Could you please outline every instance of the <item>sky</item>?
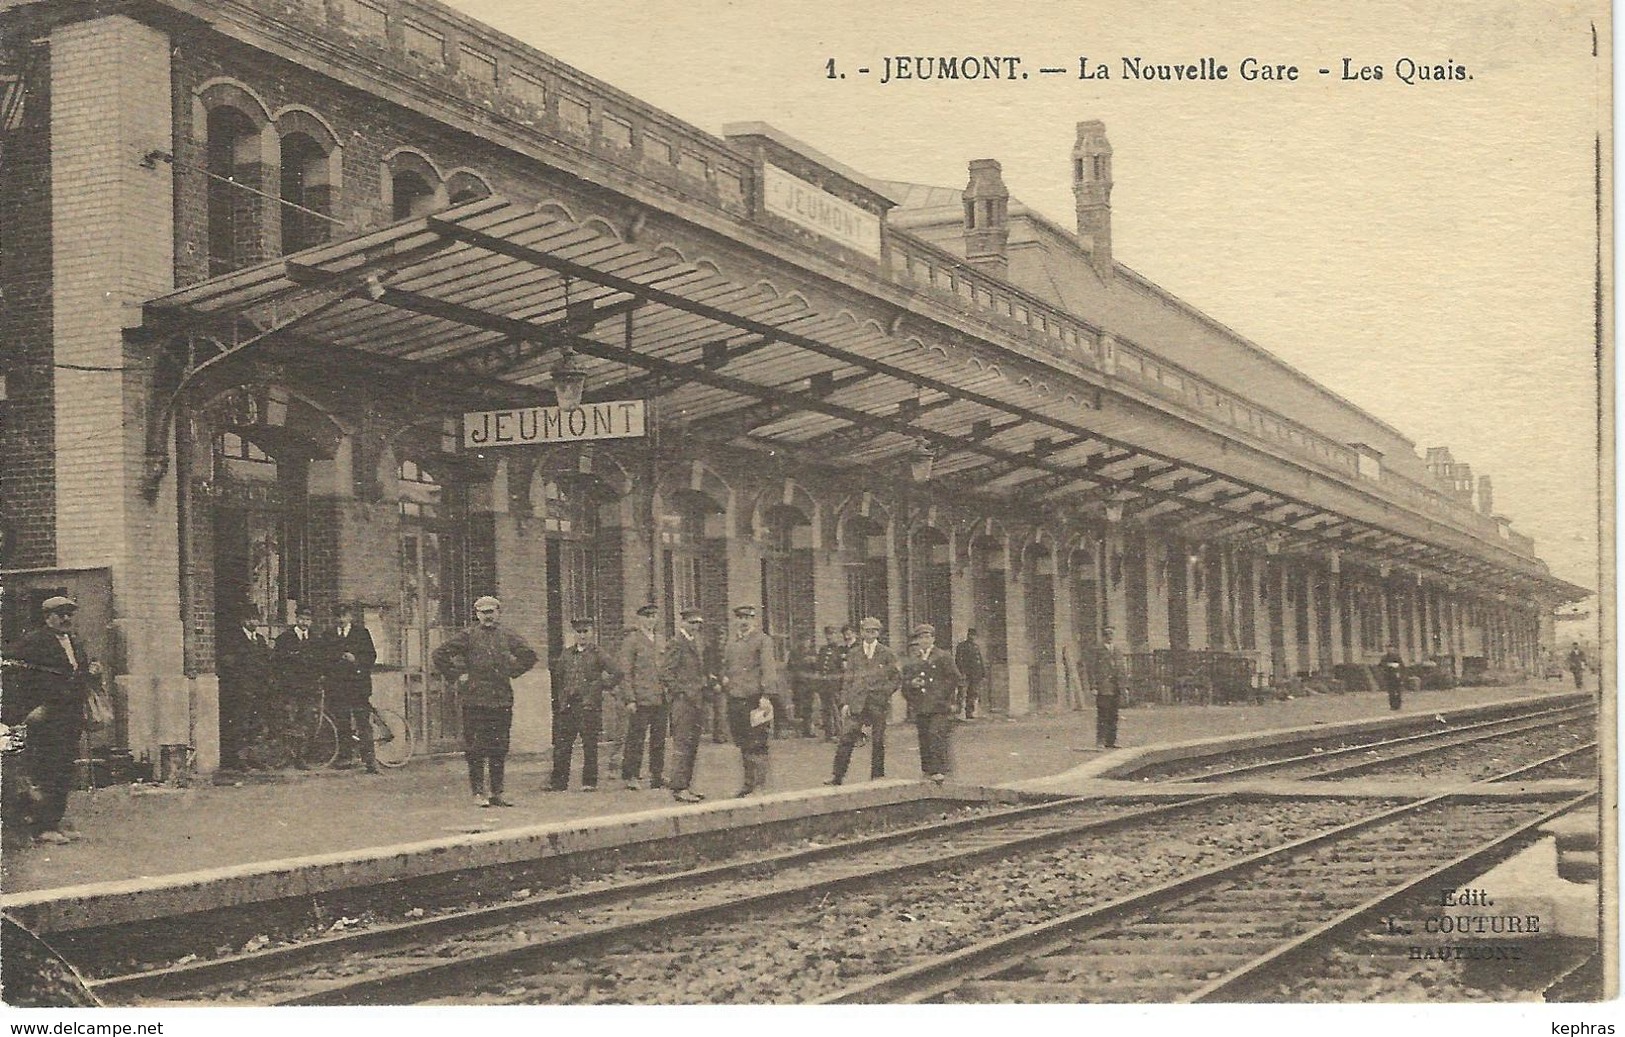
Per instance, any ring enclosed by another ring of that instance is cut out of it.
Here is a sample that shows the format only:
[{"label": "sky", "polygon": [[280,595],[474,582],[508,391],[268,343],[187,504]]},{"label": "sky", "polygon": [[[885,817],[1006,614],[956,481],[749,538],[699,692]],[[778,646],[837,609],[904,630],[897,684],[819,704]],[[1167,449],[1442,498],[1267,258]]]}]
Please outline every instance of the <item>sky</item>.
[{"label": "sky", "polygon": [[[1593,140],[1607,113],[1609,23],[1602,5],[1484,0],[1468,5],[1382,0],[1356,5],[1318,3],[1018,2],[691,0],[681,5],[613,0],[450,0],[452,6],[714,134],[733,121],[765,121],[870,176],[963,188],[969,159],[998,158],[1011,194],[1068,228],[1075,225],[1068,162],[1078,120],[1103,119],[1114,150],[1113,232],[1115,257],[1426,447],[1442,445],[1494,481],[1496,509],[1531,537],[1557,576],[1598,587],[1597,377],[1593,307],[1595,230]],[[879,83],[886,56],[1018,55],[1029,80]],[[1225,82],[1143,82],[1122,78],[1123,58],[1190,64],[1210,56],[1231,70]],[[1246,57],[1300,68],[1297,82],[1241,81],[1240,64]],[[1471,77],[1402,83],[1403,59]],[[1082,57],[1109,67],[1111,79],[1081,81],[1075,72]],[[1343,79],[1344,58],[1351,70],[1380,66],[1382,79]],[[1068,75],[1039,75],[1044,66],[1068,66]],[[1594,17],[1603,57],[1592,57]]]}]

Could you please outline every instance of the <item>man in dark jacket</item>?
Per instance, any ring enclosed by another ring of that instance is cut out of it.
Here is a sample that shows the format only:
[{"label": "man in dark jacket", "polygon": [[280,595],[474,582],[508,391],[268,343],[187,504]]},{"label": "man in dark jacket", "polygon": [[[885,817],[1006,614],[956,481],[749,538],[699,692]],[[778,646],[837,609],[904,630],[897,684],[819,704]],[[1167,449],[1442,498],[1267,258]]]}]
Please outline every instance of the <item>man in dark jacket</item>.
[{"label": "man in dark jacket", "polygon": [[73,786],[76,754],[84,722],[85,703],[92,683],[101,680],[101,665],[92,660],[84,644],[72,630],[78,607],[72,599],[53,595],[42,604],[44,626],[28,632],[5,651],[4,692],[0,699],[0,711],[7,726],[26,725],[27,739],[20,763],[27,779],[16,784],[18,801],[9,805],[8,814],[25,818],[35,843],[62,845],[78,837],[61,830],[69,794]]},{"label": "man in dark jacket", "polygon": [[933,625],[924,623],[914,626],[909,653],[903,662],[902,681],[903,693],[912,706],[918,731],[922,773],[940,785],[950,768],[950,741],[954,717],[959,713],[962,678],[950,653],[935,646]]},{"label": "man in dark jacket", "polygon": [[957,645],[954,652],[954,661],[964,680],[964,716],[966,720],[974,719],[976,707],[980,697],[979,692],[987,673],[983,654],[977,640],[977,629],[969,628],[964,640]]},{"label": "man in dark jacket", "polygon": [[800,737],[812,737],[814,706],[819,678],[818,655],[813,636],[807,633],[795,638],[787,663],[791,685],[795,727]]},{"label": "man in dark jacket", "polygon": [[1402,706],[1402,697],[1403,683],[1405,678],[1403,657],[1399,653],[1396,645],[1388,644],[1386,652],[1379,661],[1379,669],[1384,687],[1388,694],[1388,699],[1391,710],[1398,711]]},{"label": "man in dark jacket", "polygon": [[839,712],[841,682],[848,646],[837,639],[837,629],[831,625],[824,628],[825,644],[818,649],[817,661],[818,681],[816,686],[820,724],[826,742],[833,740],[840,735]]},{"label": "man in dark jacket", "polygon": [[500,626],[501,602],[493,596],[484,596],[475,601],[476,625],[459,632],[434,651],[433,662],[437,671],[456,682],[462,704],[463,738],[470,784],[476,805],[483,807],[505,807],[514,805],[504,797],[505,763],[509,747],[514,697],[511,681],[529,671],[538,662],[538,655],[522,638]]},{"label": "man in dark jacket", "polygon": [[579,737],[583,744],[582,792],[596,791],[598,780],[598,742],[602,729],[604,704],[622,677],[618,664],[594,639],[594,623],[590,617],[582,616],[573,619],[574,643],[564,648],[551,661],[553,720],[553,761],[551,781],[547,791],[567,790],[575,740]]},{"label": "man in dark jacket", "polygon": [[219,684],[221,766],[245,770],[262,769],[266,765],[256,756],[255,747],[265,734],[265,717],[273,695],[271,646],[260,630],[258,611],[246,606],[238,612],[235,624],[222,625],[216,636],[216,668]]},{"label": "man in dark jacket", "polygon": [[839,785],[843,783],[854,749],[866,727],[869,731],[871,754],[871,780],[885,777],[885,737],[892,697],[898,689],[901,671],[894,653],[878,640],[882,623],[871,616],[860,623],[862,639],[846,656],[838,714],[842,729],[833,764],[833,776],[826,784]]},{"label": "man in dark jacket", "polygon": [[609,722],[623,724],[625,738],[621,774],[629,790],[640,789],[639,780],[646,741],[649,755],[649,788],[664,788],[663,780],[667,731],[669,722],[667,699],[659,680],[660,652],[655,633],[657,606],[647,603],[637,610],[634,628],[626,634],[622,644],[620,664],[623,675],[620,697],[628,703],[622,718],[610,717]]},{"label": "man in dark jacket", "polygon": [[680,802],[691,803],[703,800],[704,796],[692,790],[691,785],[704,717],[707,691],[716,680],[706,662],[706,650],[702,637],[704,618],[697,609],[684,609],[681,614],[682,623],[676,635],[666,643],[661,659],[659,682],[670,707],[671,732],[674,744],[674,757],[670,783],[673,798]]},{"label": "man in dark jacket", "polygon": [[1576,640],[1572,646],[1566,657],[1567,668],[1572,672],[1576,690],[1584,689],[1584,676],[1587,666],[1585,653]]},{"label": "man in dark jacket", "polygon": [[329,672],[327,706],[338,730],[339,746],[338,767],[353,767],[363,763],[368,773],[379,774],[375,756],[372,731],[370,697],[372,689],[372,669],[378,655],[359,606],[345,604],[339,607],[337,627],[327,646]]},{"label": "man in dark jacket", "polygon": [[313,716],[325,669],[324,646],[312,630],[314,615],[310,606],[300,606],[296,611],[294,623],[275,639],[272,656],[277,697],[275,720],[277,729],[268,736],[285,744],[297,742],[310,727],[309,718]]}]

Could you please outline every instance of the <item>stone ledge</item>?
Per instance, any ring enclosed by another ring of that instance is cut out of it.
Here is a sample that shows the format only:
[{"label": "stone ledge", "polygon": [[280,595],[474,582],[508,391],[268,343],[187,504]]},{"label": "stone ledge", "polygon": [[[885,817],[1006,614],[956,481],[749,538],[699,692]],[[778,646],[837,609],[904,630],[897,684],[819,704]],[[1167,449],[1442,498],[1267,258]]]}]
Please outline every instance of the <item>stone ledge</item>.
[{"label": "stone ledge", "polygon": [[294,897],[307,897],[338,890],[660,840],[921,800],[942,799],[949,802],[1018,802],[1024,797],[1008,790],[962,786],[942,788],[924,782],[887,779],[851,787],[788,791],[742,800],[724,800],[604,817],[545,823],[527,827],[171,875],[43,890],[0,897],[0,909],[38,934],[119,924]]}]

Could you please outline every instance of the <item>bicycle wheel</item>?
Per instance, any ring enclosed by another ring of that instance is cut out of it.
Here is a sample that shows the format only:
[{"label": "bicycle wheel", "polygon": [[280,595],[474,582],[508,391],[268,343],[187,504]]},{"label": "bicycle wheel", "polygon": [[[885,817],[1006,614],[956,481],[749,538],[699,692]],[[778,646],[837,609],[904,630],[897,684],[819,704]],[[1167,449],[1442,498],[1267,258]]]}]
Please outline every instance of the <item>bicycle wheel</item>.
[{"label": "bicycle wheel", "polygon": [[413,750],[411,730],[405,718],[395,711],[385,708],[373,707],[370,711],[370,721],[372,725],[374,749],[377,763],[382,767],[395,768],[403,766],[409,759]]},{"label": "bicycle wheel", "polygon": [[315,767],[324,767],[330,765],[337,759],[339,746],[338,734],[334,722],[324,711],[318,718],[299,748],[299,760],[304,764]]}]

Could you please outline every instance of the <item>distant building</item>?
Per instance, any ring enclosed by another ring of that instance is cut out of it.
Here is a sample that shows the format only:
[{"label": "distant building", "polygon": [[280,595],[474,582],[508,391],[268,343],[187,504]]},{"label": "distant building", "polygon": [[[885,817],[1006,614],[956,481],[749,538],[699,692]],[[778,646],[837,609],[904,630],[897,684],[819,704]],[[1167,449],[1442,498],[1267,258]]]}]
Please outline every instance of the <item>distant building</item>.
[{"label": "distant building", "polygon": [[[31,620],[28,603],[64,587],[94,601],[125,712],[114,737],[151,762],[191,745],[203,771],[219,759],[215,632],[247,606],[279,629],[303,603],[329,618],[340,601],[361,601],[382,653],[377,698],[407,710],[429,750],[456,745],[458,713],[426,661],[480,593],[501,594],[507,623],[537,644],[560,645],[567,616],[596,614],[607,639],[646,600],[670,617],[694,604],[718,627],[731,603],[758,602],[778,643],[826,624],[876,614],[896,632],[928,619],[946,644],[974,625],[984,634],[994,711],[1055,709],[1068,682],[1088,684],[1092,651],[1107,624],[1134,653],[1136,696],[1174,697],[1216,659],[1233,679],[1271,681],[1374,660],[1391,640],[1406,655],[1517,670],[1535,665],[1540,616],[1586,592],[1551,576],[1529,540],[1493,514],[1488,484],[1442,450],[1421,460],[1412,441],[1112,258],[1112,147],[1099,121],[1056,143],[1056,169],[1074,180],[1077,226],[1064,228],[1020,204],[992,159],[970,161],[964,187],[878,182],[763,124],[739,124],[719,138],[429,0],[150,0],[140,5],[19,4],[0,14],[0,340],[7,344],[0,465],[5,484],[7,634]],[[549,723],[543,667],[519,682],[518,747],[545,746]],[[540,412],[580,373],[588,409]]]}]

